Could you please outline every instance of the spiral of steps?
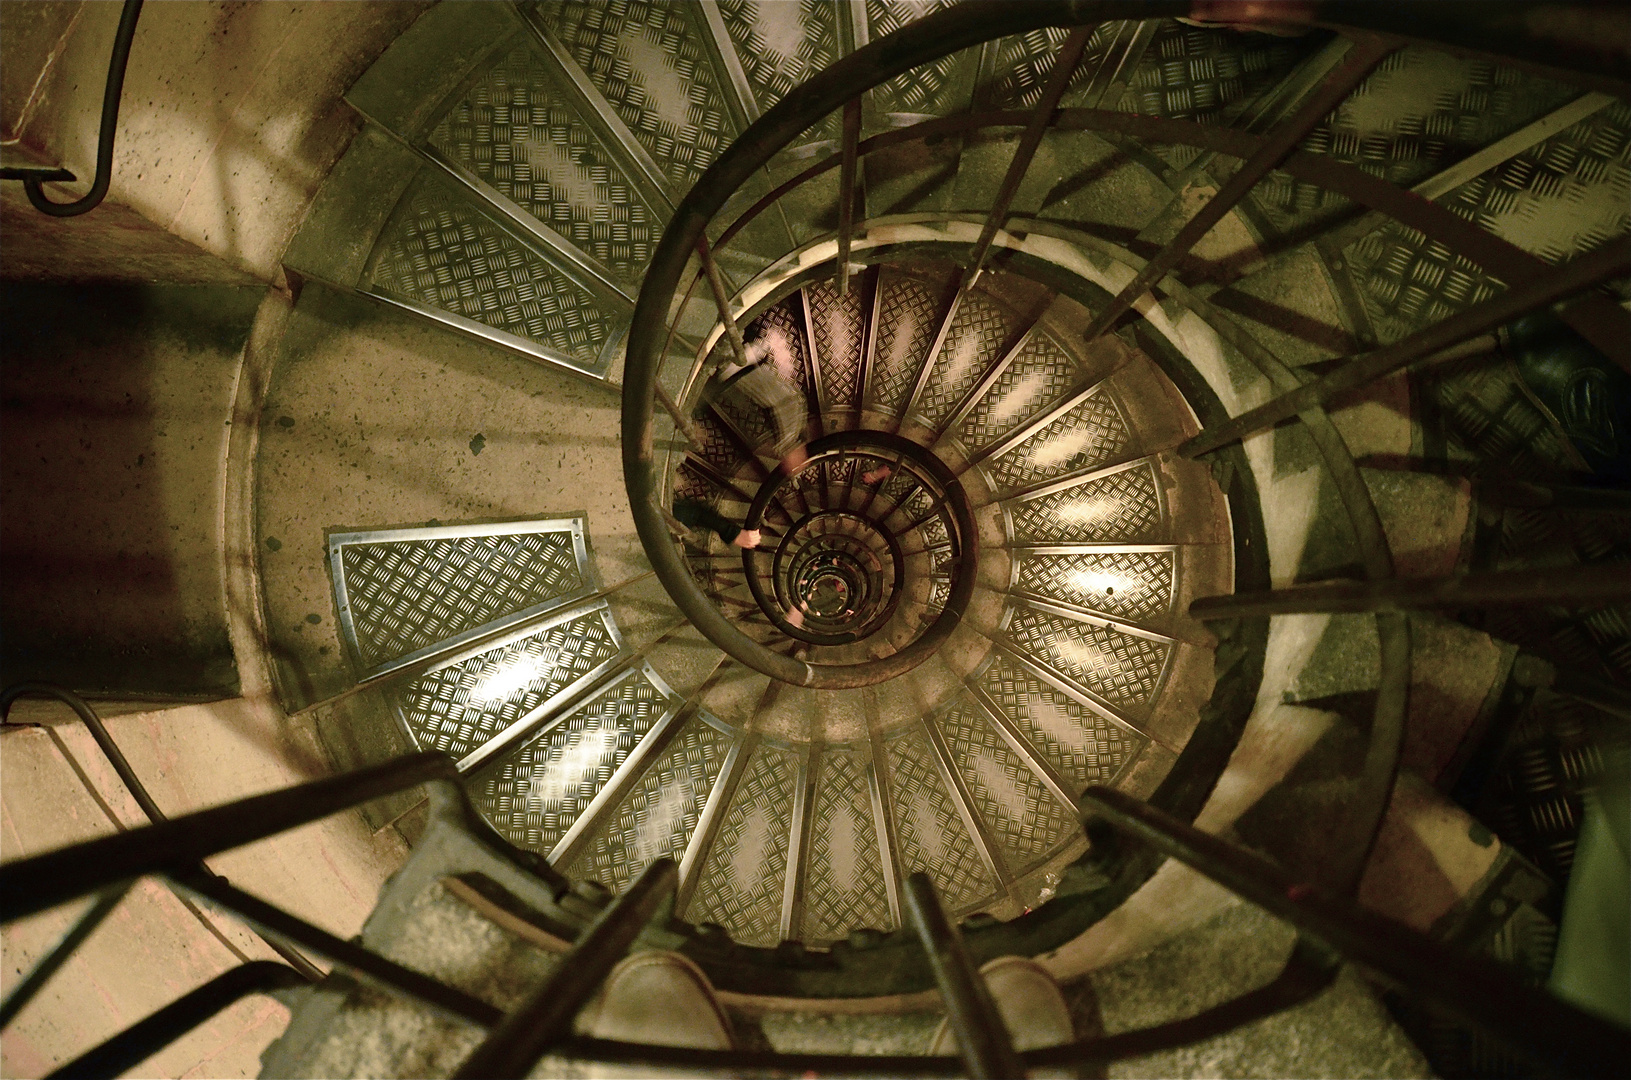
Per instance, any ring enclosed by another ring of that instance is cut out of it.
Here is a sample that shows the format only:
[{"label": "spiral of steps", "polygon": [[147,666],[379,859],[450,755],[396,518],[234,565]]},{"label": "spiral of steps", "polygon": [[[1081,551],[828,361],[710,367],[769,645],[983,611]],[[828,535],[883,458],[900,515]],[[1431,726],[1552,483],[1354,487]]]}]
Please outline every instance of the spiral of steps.
[{"label": "spiral of steps", "polygon": [[[867,668],[930,638],[935,647],[888,681],[826,690],[775,679],[727,655],[676,613],[634,531],[615,434],[628,326],[645,269],[669,216],[709,163],[785,93],[838,58],[937,6],[899,2],[438,4],[402,35],[345,98],[365,121],[283,260],[299,291],[266,378],[257,481],[260,575],[280,694],[343,766],[429,748],[452,753],[495,844],[544,858],[596,905],[664,856],[680,863],[679,940],[729,992],[863,998],[922,990],[922,971],[900,963],[903,879],[926,870],[976,950],[1124,957],[1084,935],[1136,892],[1147,910],[1175,897],[1150,866],[1105,876],[1089,869],[1075,801],[1087,785],[1106,784],[1195,818],[1216,790],[1211,819],[1317,879],[1339,860],[1330,825],[1353,792],[1353,741],[1378,693],[1381,643],[1369,616],[1297,616],[1206,625],[1187,616],[1192,599],[1347,575],[1362,561],[1346,509],[1307,432],[1283,426],[1207,463],[1176,453],[1208,423],[1265,401],[1274,384],[1212,317],[1255,335],[1293,374],[1404,336],[1499,291],[1501,276],[1400,222],[1368,220],[1347,200],[1291,172],[1276,173],[1194,250],[1205,268],[1241,267],[1232,286],[1150,304],[1131,325],[1087,335],[1104,305],[1228,172],[1220,151],[1103,131],[1049,130],[1012,199],[1031,227],[1004,232],[972,285],[967,263],[1017,140],[1012,127],[888,145],[861,162],[855,238],[839,260],[837,170],[796,188],[721,246],[718,264],[743,338],[775,342],[771,363],[806,404],[805,463],[782,466],[770,418],[709,380],[731,343],[706,287],[674,306],[656,450],[664,511],[682,499],[763,534],[757,551],[674,521],[672,539],[699,589],[755,643],[812,666]],[[1626,231],[1627,106],[1518,70],[1410,44],[1382,59],[1303,149],[1428,193],[1538,264],[1564,262]],[[1521,560],[1525,524],[1450,459],[1486,462],[1544,482],[1573,451],[1568,429],[1520,393],[1521,378],[1477,358],[1359,390],[1330,410],[1402,576],[1431,576]],[[1286,38],[1149,18],[1102,24],[1090,38],[1060,105],[1262,132],[1295,111],[1348,54],[1324,31]],[[1433,781],[1504,699],[1519,648],[1555,657],[1545,629],[1414,617],[1406,764]],[[1050,28],[963,50],[872,91],[860,118],[868,138],[938,117],[1034,107],[1067,32]],[[1623,611],[1556,612],[1551,634],[1609,679],[1625,676]],[[811,128],[728,201],[738,215],[838,145],[839,116]],[[308,1056],[352,1037],[307,1016],[292,1026],[280,1070],[369,1069],[378,1062]],[[1591,515],[1537,561],[1623,559],[1626,539]],[[432,807],[409,797],[368,811],[415,841],[435,834]],[[1551,126],[1503,158],[1488,152],[1545,122]],[[441,1058],[405,1058],[391,1068],[436,1072]]]}]

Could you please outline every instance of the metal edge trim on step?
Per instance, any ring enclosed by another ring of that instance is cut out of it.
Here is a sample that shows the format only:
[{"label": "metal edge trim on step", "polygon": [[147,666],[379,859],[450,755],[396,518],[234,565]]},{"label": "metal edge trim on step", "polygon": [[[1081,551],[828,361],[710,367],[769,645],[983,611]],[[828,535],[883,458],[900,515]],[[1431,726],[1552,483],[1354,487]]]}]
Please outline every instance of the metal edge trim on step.
[{"label": "metal edge trim on step", "polygon": [[[335,591],[341,634],[360,670],[359,681],[367,681],[427,657],[456,648],[461,642],[485,635],[505,626],[529,619],[593,593],[599,585],[589,561],[585,536],[586,517],[572,516],[509,522],[388,529],[330,533],[326,539],[326,553],[330,566],[331,581]],[[355,545],[446,539],[475,536],[501,536],[527,533],[571,533],[581,588],[493,620],[384,663],[363,670],[345,570],[344,549]]]}]

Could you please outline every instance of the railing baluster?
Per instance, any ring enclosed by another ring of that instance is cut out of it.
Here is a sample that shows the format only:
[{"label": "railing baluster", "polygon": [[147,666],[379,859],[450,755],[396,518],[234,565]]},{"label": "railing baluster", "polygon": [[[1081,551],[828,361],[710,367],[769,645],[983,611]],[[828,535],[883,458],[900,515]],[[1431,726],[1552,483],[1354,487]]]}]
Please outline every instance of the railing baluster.
[{"label": "railing baluster", "polygon": [[1495,329],[1529,313],[1578,293],[1631,268],[1631,240],[1621,238],[1556,269],[1554,273],[1508,290],[1437,323],[1357,359],[1331,373],[1231,419],[1208,428],[1178,447],[1184,457],[1197,457],[1358,388],[1442,350]]},{"label": "railing baluster", "polygon": [[[69,705],[81,719],[127,789],[150,822],[159,823],[168,820],[117,745],[99,716],[79,695],[50,683],[24,682],[8,688],[0,697],[0,717],[8,713],[12,702],[20,695],[34,693],[52,696]],[[306,978],[314,982],[323,978],[323,972],[298,952],[269,940],[268,945]],[[103,912],[87,926],[76,926],[69,937],[83,929],[87,935],[107,912]],[[200,861],[198,871],[207,875],[214,873]],[[102,907],[100,903],[85,916],[88,921]]]},{"label": "railing baluster", "polygon": [[657,399],[670,415],[680,433],[694,449],[700,450],[704,444],[687,418],[683,414],[666,389],[659,383],[655,389]]},{"label": "railing baluster", "polygon": [[1173,240],[1130,281],[1093,320],[1083,335],[1090,342],[1105,333],[1150,287],[1161,280],[1230,210],[1368,76],[1379,62],[1398,47],[1395,43],[1367,35],[1359,40],[1347,60],[1330,75],[1322,86],[1291,118],[1265,140],[1217,192],[1179,231]]},{"label": "railing baluster", "polygon": [[1620,1027],[1568,1005],[1541,990],[1524,985],[1513,973],[1492,961],[1455,952],[1429,936],[1295,878],[1266,857],[1194,828],[1124,793],[1097,785],[1086,790],[1080,803],[1084,816],[1095,816],[1189,866],[1276,917],[1291,923],[1305,936],[1365,966],[1396,987],[1429,1002],[1454,1018],[1477,1026],[1514,1053],[1560,1076],[1597,1075],[1613,1062],[1618,1071],[1631,1056],[1631,1035]]},{"label": "railing baluster", "polygon": [[861,126],[861,99],[855,96],[846,103],[843,110],[839,196],[837,267],[835,271],[835,284],[840,298],[848,296],[849,264],[854,219],[857,173],[857,148]]},{"label": "railing baluster", "polygon": [[42,959],[0,1004],[0,1028],[6,1027],[17,1014],[39,991],[122,900],[129,890],[132,882],[121,882],[103,891],[60,940],[50,953]]},{"label": "railing baluster", "polygon": [[1010,206],[1051,123],[1055,111],[1077,68],[1096,27],[1091,25],[1074,29],[1061,46],[1045,89],[1018,143],[1003,181],[994,199],[959,288],[965,292],[978,281],[996,234],[1005,223]]},{"label": "railing baluster", "polygon": [[60,1078],[115,1077],[123,1074],[244,997],[254,993],[269,994],[306,985],[306,979],[294,969],[272,961],[250,961],[225,972],[50,1073],[47,1080]]},{"label": "railing baluster", "polygon": [[431,781],[454,779],[457,770],[452,758],[442,752],[412,754],[381,764],[193,813],[159,823],[5,863],[0,878],[0,921],[8,922],[43,911],[110,884],[154,873],[166,873],[226,850],[239,847],[385,795]]},{"label": "railing baluster", "polygon": [[1532,569],[1420,579],[1389,579],[1360,582],[1326,582],[1256,593],[1240,593],[1196,599],[1189,607],[1190,617],[1203,620],[1299,613],[1352,613],[1444,609],[1522,604],[1603,605],[1631,601],[1631,564],[1614,563],[1551,569]]},{"label": "railing baluster", "polygon": [[448,1016],[490,1028],[499,1022],[503,1012],[483,1000],[389,959],[354,942],[342,939],[234,886],[220,878],[171,873],[172,879],[191,891],[277,935],[294,940],[381,987],[408,995]]},{"label": "railing baluster", "polygon": [[928,875],[920,871],[908,876],[905,892],[908,918],[924,949],[939,989],[968,1075],[973,1079],[1023,1077],[1026,1072],[987,988],[964,949],[960,933],[950,921]]},{"label": "railing baluster", "polygon": [[696,250],[715,301],[720,320],[724,328],[736,364],[744,366],[748,363],[745,341],[731,309],[729,292],[705,236],[698,238]]},{"label": "railing baluster", "polygon": [[661,904],[674,895],[678,869],[672,859],[663,858],[651,864],[624,895],[603,911],[564,958],[551,978],[499,1023],[454,1075],[465,1080],[501,1080],[526,1077],[549,1050],[570,1035],[579,1010],[595,995],[614,966],[620,961]]}]

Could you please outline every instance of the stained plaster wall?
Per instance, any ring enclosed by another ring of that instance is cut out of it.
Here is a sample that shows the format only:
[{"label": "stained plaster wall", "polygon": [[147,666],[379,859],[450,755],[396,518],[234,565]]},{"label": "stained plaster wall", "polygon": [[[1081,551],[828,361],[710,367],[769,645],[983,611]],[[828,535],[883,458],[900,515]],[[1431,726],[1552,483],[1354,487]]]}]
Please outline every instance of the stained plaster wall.
[{"label": "stained plaster wall", "polygon": [[[260,281],[281,282],[279,259],[317,188],[354,134],[360,122],[340,96],[384,48],[429,5],[421,2],[323,3],[186,3],[147,4],[142,13],[130,55],[115,146],[109,202],[131,208],[148,221]],[[123,4],[102,0],[75,5],[9,0],[0,7],[4,54],[0,139],[74,171],[79,181],[49,187],[61,202],[84,192],[94,171],[107,62]]]}]

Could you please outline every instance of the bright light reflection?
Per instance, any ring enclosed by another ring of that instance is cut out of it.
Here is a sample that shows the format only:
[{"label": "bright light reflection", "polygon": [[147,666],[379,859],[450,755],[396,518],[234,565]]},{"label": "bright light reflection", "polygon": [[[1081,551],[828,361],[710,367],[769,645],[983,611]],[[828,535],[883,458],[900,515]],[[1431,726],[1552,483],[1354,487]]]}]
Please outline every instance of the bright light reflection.
[{"label": "bright light reflection", "polygon": [[1084,752],[1087,748],[1087,738],[1082,724],[1056,703],[1045,699],[1032,700],[1025,708],[1036,728],[1064,747],[1076,752]]},{"label": "bright light reflection", "polygon": [[605,725],[584,729],[578,740],[542,773],[529,778],[528,799],[534,803],[549,804],[561,802],[570,794],[574,794],[582,783],[596,773],[606,755],[615,748],[618,734],[615,728]]},{"label": "bright light reflection", "polygon": [[471,702],[485,702],[504,699],[537,679],[546,668],[546,657],[523,654],[498,667],[471,691]]},{"label": "bright light reflection", "polygon": [[1063,636],[1057,636],[1050,643],[1061,658],[1081,669],[1090,672],[1115,671],[1120,669],[1113,655],[1098,648],[1075,639]]},{"label": "bright light reflection", "polygon": [[1070,582],[1083,593],[1100,593],[1113,596],[1117,590],[1125,591],[1126,587],[1122,578],[1118,575],[1095,570],[1078,569],[1071,573]]},{"label": "bright light reflection", "polygon": [[1033,466],[1039,468],[1053,467],[1070,460],[1089,447],[1094,440],[1094,432],[1090,429],[1078,429],[1063,432],[1032,450],[1031,457]]},{"label": "bright light reflection", "polygon": [[1039,374],[1031,374],[1015,385],[1013,389],[994,404],[990,412],[990,419],[993,424],[1005,425],[1020,416],[1041,393],[1047,386],[1047,379]]},{"label": "bright light reflection", "polygon": [[1113,517],[1120,508],[1120,504],[1116,500],[1099,497],[1100,498],[1084,498],[1061,505],[1055,510],[1055,516],[1061,523],[1093,526]]}]

